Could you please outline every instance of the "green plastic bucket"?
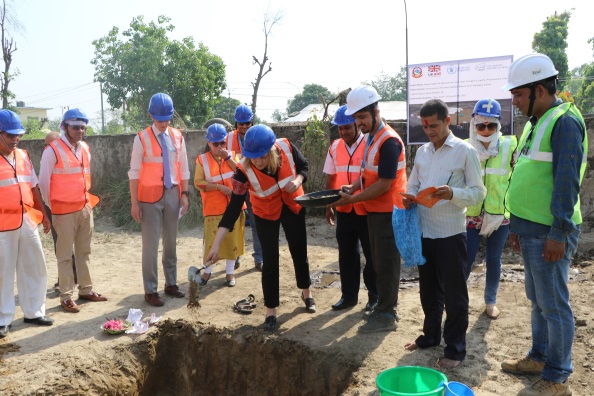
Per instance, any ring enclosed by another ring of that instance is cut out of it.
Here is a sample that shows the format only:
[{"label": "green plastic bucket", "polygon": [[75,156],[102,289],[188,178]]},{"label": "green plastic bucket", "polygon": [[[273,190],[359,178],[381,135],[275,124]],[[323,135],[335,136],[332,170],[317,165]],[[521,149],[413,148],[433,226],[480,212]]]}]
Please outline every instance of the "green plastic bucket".
[{"label": "green plastic bucket", "polygon": [[376,378],[376,384],[379,390],[381,396],[443,396],[445,387],[442,382],[447,381],[447,377],[439,371],[424,367],[416,366],[402,366],[388,369],[381,372]]}]

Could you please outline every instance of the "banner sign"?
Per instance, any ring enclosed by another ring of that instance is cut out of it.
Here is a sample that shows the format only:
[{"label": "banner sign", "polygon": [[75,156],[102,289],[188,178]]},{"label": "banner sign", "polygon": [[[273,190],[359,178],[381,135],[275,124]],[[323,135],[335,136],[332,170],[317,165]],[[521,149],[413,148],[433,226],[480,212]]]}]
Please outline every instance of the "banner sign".
[{"label": "banner sign", "polygon": [[501,90],[507,82],[509,67],[513,60],[513,55],[495,57],[408,65],[408,72],[407,100],[408,106],[408,123],[407,144],[423,144],[429,141],[422,127],[419,114],[420,109],[425,102],[431,99],[441,99],[448,105],[451,121],[450,128],[455,135],[462,139],[468,138],[471,115],[477,101],[481,99],[496,99],[502,107],[501,130],[504,135],[513,134],[513,115],[510,92]]}]

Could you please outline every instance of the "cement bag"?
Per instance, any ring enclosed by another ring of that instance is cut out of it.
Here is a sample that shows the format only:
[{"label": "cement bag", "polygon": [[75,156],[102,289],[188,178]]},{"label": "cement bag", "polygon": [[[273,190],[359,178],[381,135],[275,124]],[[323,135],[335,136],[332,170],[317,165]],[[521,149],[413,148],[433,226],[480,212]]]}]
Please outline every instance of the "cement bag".
[{"label": "cement bag", "polygon": [[425,264],[426,260],[422,254],[421,234],[420,229],[416,205],[412,205],[410,209],[400,209],[394,206],[392,217],[392,223],[396,244],[402,258],[406,267],[411,267]]}]

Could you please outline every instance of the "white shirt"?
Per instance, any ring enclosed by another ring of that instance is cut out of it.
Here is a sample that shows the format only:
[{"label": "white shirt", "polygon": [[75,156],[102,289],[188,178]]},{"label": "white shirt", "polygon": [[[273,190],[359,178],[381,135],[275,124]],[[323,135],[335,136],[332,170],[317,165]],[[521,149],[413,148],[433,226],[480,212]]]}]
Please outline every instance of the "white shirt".
[{"label": "white shirt", "polygon": [[[177,176],[174,165],[177,160],[180,164],[180,172],[182,180],[189,180],[190,176],[186,150],[185,139],[182,139],[181,148],[179,154],[174,151],[169,151],[170,167],[171,180],[173,184],[178,184],[181,182],[177,180]],[[138,133],[134,139],[128,176],[130,180],[139,180],[142,166],[142,161],[144,154],[144,150]],[[158,141],[160,133],[164,133],[166,138],[171,148],[175,147],[172,138],[169,134],[169,126],[165,132],[159,131],[153,123],[152,128]]]},{"label": "white shirt", "polygon": [[474,205],[486,197],[486,189],[482,181],[480,163],[476,150],[468,143],[456,137],[451,131],[443,145],[437,151],[431,142],[425,144],[417,150],[413,167],[407,185],[407,193],[414,195],[431,186],[438,187],[447,184],[453,189],[453,196],[451,200],[441,200],[431,208],[420,205],[418,207],[422,236],[430,239],[449,237],[466,231],[466,207]]},{"label": "white shirt", "polygon": [[[323,170],[323,174],[324,173],[328,175],[332,175],[336,174],[336,169],[335,165],[334,160],[330,154],[330,150],[329,148],[326,158]],[[364,134],[362,132],[356,141],[350,146],[345,144],[346,149],[351,157],[358,147],[360,142],[364,138]]]},{"label": "white shirt", "polygon": [[[50,184],[51,178],[57,159],[54,150],[47,145],[42,154],[40,163],[39,186],[42,197],[47,206],[51,208],[50,201]],[[66,136],[63,133],[60,138],[70,149],[75,155],[80,162],[82,159],[82,148],[81,144],[77,144],[75,148],[68,140]],[[89,156],[89,163],[91,159]]]}]

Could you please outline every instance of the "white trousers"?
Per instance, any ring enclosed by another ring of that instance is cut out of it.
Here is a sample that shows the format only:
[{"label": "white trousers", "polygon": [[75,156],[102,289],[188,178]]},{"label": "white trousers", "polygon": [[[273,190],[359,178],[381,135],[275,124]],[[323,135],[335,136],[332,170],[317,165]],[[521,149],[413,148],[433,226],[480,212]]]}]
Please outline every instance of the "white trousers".
[{"label": "white trousers", "polygon": [[28,222],[28,218],[26,215],[22,227],[13,231],[0,232],[0,326],[10,325],[14,318],[16,306],[15,302],[14,285],[15,273],[16,273],[19,303],[25,318],[35,318],[45,315],[45,303],[47,284],[47,273],[45,259],[37,226]]}]

